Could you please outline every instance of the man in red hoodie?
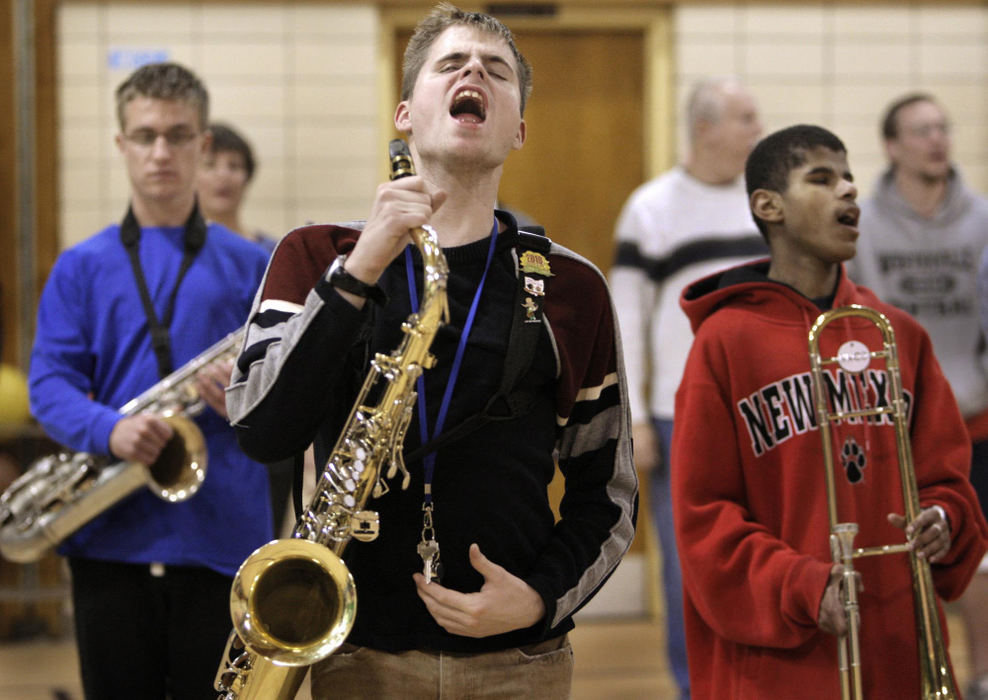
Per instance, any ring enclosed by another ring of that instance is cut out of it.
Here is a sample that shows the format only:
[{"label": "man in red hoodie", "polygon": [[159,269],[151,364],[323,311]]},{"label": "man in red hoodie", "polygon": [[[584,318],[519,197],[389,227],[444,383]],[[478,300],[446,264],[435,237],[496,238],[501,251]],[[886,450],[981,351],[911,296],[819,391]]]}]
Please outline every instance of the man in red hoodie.
[{"label": "man in red hoodie", "polygon": [[[807,339],[810,326],[822,311],[855,303],[874,308],[889,316],[897,336],[902,388],[909,408],[914,462],[922,510],[914,522],[906,523],[898,473],[895,427],[889,415],[847,419],[832,426],[839,463],[834,469],[841,520],[860,524],[856,547],[903,542],[903,529],[916,554],[931,562],[936,593],[943,599],[955,599],[967,585],[988,545],[988,529],[968,480],[970,448],[956,402],[934,356],[929,336],[912,318],[846,279],[842,264],[855,255],[859,209],[844,146],[834,134],[815,126],[796,126],[771,134],[758,144],[747,161],[746,180],[752,214],[770,246],[772,258],[715,274],[686,287],[681,302],[696,335],[676,399],[677,429],[673,435],[672,460],[681,466],[672,479],[675,524],[683,576],[687,638],[693,698],[839,698],[838,640],[848,629],[840,592],[841,567],[832,562],[822,449],[815,412]],[[871,697],[917,697],[919,680],[910,567],[906,554],[859,559],[863,693]],[[824,372],[827,395],[845,411],[884,404],[889,398],[888,374],[880,361],[857,374],[835,367]],[[880,331],[867,320],[856,318],[830,324],[821,336],[821,353],[830,358],[847,339],[881,348]]]}]

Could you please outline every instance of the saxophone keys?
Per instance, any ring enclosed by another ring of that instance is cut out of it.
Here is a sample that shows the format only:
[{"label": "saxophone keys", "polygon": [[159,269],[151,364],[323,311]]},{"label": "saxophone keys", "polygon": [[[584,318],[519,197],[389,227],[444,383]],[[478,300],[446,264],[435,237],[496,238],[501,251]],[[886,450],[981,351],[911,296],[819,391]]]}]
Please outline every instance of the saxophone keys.
[{"label": "saxophone keys", "polygon": [[353,514],[351,529],[352,534],[354,538],[360,541],[365,542],[373,541],[378,537],[380,528],[380,520],[378,512],[367,510],[362,510]]}]

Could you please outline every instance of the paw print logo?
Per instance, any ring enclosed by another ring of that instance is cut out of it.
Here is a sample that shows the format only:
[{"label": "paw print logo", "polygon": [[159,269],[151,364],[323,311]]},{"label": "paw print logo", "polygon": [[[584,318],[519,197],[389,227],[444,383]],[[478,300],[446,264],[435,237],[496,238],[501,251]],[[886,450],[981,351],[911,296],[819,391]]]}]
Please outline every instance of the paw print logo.
[{"label": "paw print logo", "polygon": [[860,482],[863,478],[866,465],[866,457],[864,452],[854,439],[853,437],[848,437],[844,443],[841,453],[841,461],[848,480],[852,485]]}]

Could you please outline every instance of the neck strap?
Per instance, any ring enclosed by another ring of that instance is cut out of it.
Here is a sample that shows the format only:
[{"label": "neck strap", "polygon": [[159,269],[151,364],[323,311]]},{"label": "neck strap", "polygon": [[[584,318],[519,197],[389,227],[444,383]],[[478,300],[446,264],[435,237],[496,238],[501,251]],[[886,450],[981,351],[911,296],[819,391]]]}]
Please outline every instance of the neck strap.
[{"label": "neck strap", "polygon": [[183,279],[194,259],[205,243],[207,229],[196,201],[185,225],[183,258],[176,282],[165,307],[165,315],[160,321],[155,310],[140,262],[139,251],[141,229],[133,212],[133,207],[129,206],[120,230],[121,241],[127,251],[147,320],[153,348],[157,360],[159,375],[163,378],[170,374],[173,367],[169,327],[172,319],[177,293]]},{"label": "neck strap", "polygon": [[[491,232],[489,249],[483,273],[479,282],[459,340],[447,384],[440,405],[439,411],[433,433],[433,438],[441,434],[457,380],[468,338],[472,329],[479,303],[494,254],[498,233],[498,222],[495,217]],[[421,441],[424,445],[429,439],[424,378],[421,374],[417,379],[419,420]],[[431,487],[435,465],[435,452],[426,455],[424,459],[425,497],[425,504],[429,505],[432,501]],[[418,311],[417,293],[410,248],[406,248],[406,265],[413,313]]]},{"label": "neck strap", "polygon": [[516,251],[518,262],[518,278],[514,304],[514,316],[500,386],[481,412],[470,416],[448,431],[434,434],[433,438],[405,456],[406,463],[424,459],[438,451],[443,446],[459,440],[492,421],[510,420],[527,414],[535,404],[537,393],[523,384],[522,380],[532,365],[539,338],[542,332],[544,299],[548,289],[548,278],[553,276],[549,269],[548,256],[552,243],[545,235],[543,227],[531,227],[532,231],[519,230]]}]

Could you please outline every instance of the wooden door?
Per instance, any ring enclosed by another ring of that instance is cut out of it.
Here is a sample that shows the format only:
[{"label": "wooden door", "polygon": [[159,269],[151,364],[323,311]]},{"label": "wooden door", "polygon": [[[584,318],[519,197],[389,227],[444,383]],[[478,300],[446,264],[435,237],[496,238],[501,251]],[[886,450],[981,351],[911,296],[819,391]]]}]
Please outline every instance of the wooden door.
[{"label": "wooden door", "polygon": [[[607,28],[599,29],[528,29],[515,32],[517,45],[533,66],[533,93],[526,107],[527,139],[523,149],[508,156],[498,198],[504,206],[522,211],[544,227],[550,238],[591,260],[606,274],[613,260],[613,229],[626,197],[644,180],[644,37],[642,29]],[[395,86],[401,83],[401,58],[411,33],[408,29],[395,31]],[[563,491],[563,478],[559,470],[549,488],[550,499],[557,510]],[[632,544],[632,552],[640,552],[645,548],[641,535]]]},{"label": "wooden door", "polygon": [[546,227],[549,237],[588,258],[606,272],[613,261],[613,228],[626,197],[644,180],[643,151],[643,37],[639,31],[590,30],[580,31],[526,32],[517,34],[518,47],[534,66],[534,90],[525,115],[528,131],[527,144],[507,160],[499,197],[504,204],[521,209]]}]

